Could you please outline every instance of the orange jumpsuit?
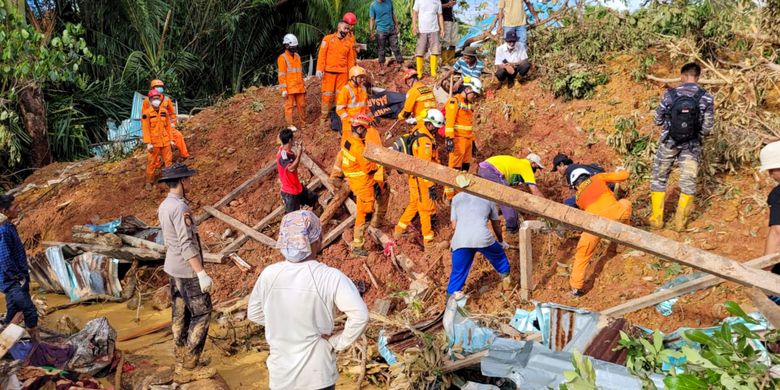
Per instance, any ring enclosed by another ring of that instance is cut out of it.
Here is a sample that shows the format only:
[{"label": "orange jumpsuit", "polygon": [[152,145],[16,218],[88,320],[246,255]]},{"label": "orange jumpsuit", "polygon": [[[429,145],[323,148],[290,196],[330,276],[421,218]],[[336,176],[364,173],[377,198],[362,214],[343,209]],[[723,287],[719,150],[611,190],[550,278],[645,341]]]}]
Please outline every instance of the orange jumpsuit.
[{"label": "orange jumpsuit", "polygon": [[356,54],[354,46],[354,41],[348,37],[340,39],[337,32],[324,37],[319,50],[316,70],[324,73],[321,84],[322,98],[322,106],[323,114],[327,114],[332,107],[336,92],[348,81],[348,72],[351,67],[355,66],[356,62]]},{"label": "orange jumpsuit", "polygon": [[278,72],[278,81],[281,90],[287,92],[284,105],[284,113],[285,119],[288,125],[293,125],[293,107],[296,107],[300,119],[301,129],[305,121],[304,107],[305,103],[305,89],[301,59],[298,53],[291,53],[286,51],[277,58]]},{"label": "orange jumpsuit", "polygon": [[[351,127],[351,120],[354,115],[361,113],[372,115],[368,106],[368,95],[366,89],[361,86],[357,86],[351,81],[350,81],[340,89],[336,98],[336,112],[339,116],[341,120],[342,126],[340,145],[343,145],[344,141],[352,134]],[[340,150],[337,154],[331,175],[331,177],[341,177],[341,166],[342,156]],[[371,131],[369,131],[366,137],[369,138]],[[374,129],[372,130],[377,133],[378,139],[378,132]],[[381,140],[377,144],[381,144]]]},{"label": "orange jumpsuit", "polygon": [[[448,154],[448,167],[460,170],[468,170],[472,160],[472,146],[475,139],[473,131],[474,116],[471,105],[466,103],[462,95],[459,94],[449,99],[445,106],[445,138],[453,138],[454,146],[453,152]],[[448,199],[452,199],[455,190],[451,187],[445,187],[444,192]]]},{"label": "orange jumpsuit", "polygon": [[[576,203],[579,208],[589,213],[624,223],[629,223],[632,210],[632,206],[629,200],[625,199],[617,200],[613,192],[608,188],[607,184],[624,181],[630,176],[627,170],[613,173],[601,173],[593,176],[578,187],[576,195]],[[578,289],[583,289],[585,278],[585,272],[599,242],[601,238],[587,232],[583,232],[578,242],[570,279],[570,287]]]},{"label": "orange jumpsuit", "polygon": [[[170,98],[170,97],[164,95],[160,107],[166,111],[170,124],[170,137],[179,151],[181,157],[185,159],[190,156],[182,133],[176,128],[177,122],[177,116],[175,108]],[[142,111],[148,108],[152,108],[147,97],[142,104]]]},{"label": "orange jumpsuit", "polygon": [[[394,230],[394,233],[399,234],[403,233],[411,222],[415,215],[419,213],[419,216],[424,244],[430,243],[434,237],[434,233],[432,229],[431,217],[436,211],[435,204],[431,197],[430,191],[433,187],[434,183],[426,179],[419,177],[409,176],[409,203]],[[412,145],[413,156],[425,161],[429,161],[438,162],[436,147],[434,143],[434,138],[424,125],[423,121],[419,121],[415,129],[421,134]]]},{"label": "orange jumpsuit", "polygon": [[152,183],[154,179],[155,171],[163,166],[172,166],[171,137],[171,128],[168,116],[168,112],[161,107],[156,109],[150,104],[142,106],[142,115],[141,119],[143,138],[143,143],[154,146],[151,151],[147,151],[147,160],[146,177],[148,183]]},{"label": "orange jumpsuit", "polygon": [[376,183],[374,176],[379,167],[374,163],[366,159],[363,155],[365,147],[364,141],[355,134],[352,134],[343,142],[341,151],[342,155],[342,169],[348,181],[350,188],[356,199],[355,201],[357,207],[354,228],[354,236],[352,244],[354,248],[362,248],[365,242],[366,223],[367,215],[373,213],[375,200],[374,187]]},{"label": "orange jumpsuit", "polygon": [[411,113],[414,118],[419,118],[424,114],[425,110],[436,107],[436,101],[431,88],[427,86],[418,80],[412,86],[407,92],[403,109],[397,118],[401,119],[406,117],[407,113]]}]

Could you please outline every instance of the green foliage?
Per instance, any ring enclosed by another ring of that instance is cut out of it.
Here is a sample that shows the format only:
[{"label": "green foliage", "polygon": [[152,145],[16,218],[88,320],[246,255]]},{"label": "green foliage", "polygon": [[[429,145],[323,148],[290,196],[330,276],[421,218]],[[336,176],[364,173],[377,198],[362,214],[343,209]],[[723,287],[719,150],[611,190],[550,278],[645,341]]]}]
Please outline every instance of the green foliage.
[{"label": "green foliage", "polygon": [[553,91],[556,97],[562,97],[566,100],[590,98],[596,86],[606,84],[608,77],[606,74],[584,70],[562,76],[554,81],[553,86]]},{"label": "green foliage", "polygon": [[565,382],[560,384],[559,390],[595,390],[599,388],[596,385],[596,377],[592,362],[589,358],[584,356],[579,351],[573,351],[571,360],[574,367],[574,371],[564,371]]},{"label": "green foliage", "polygon": [[606,140],[607,145],[611,147],[620,154],[624,156],[622,165],[631,173],[631,185],[634,186],[648,179],[652,168],[651,163],[652,159],[657,147],[657,142],[651,139],[650,135],[644,135],[640,134],[637,128],[637,118],[633,116],[628,117],[619,117],[615,119],[615,130]]}]

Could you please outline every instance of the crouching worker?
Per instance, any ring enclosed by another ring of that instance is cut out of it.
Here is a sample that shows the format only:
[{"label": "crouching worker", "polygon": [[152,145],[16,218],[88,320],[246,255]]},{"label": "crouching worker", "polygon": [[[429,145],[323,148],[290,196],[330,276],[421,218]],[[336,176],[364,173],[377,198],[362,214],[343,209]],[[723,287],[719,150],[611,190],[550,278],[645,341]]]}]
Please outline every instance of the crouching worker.
[{"label": "crouching worker", "polygon": [[211,297],[212,281],[204,269],[202,252],[196,226],[186,199],[186,191],[190,184],[190,179],[196,172],[183,164],[177,163],[165,169],[159,181],[168,185],[169,193],[158,209],[158,216],[165,244],[167,248],[164,264],[164,271],[169,275],[172,301],[172,327],[176,361],[174,373],[174,383],[185,383],[201,379],[205,379],[215,375],[215,369],[203,367],[200,358],[207,338],[212,309]]},{"label": "crouching worker", "polygon": [[6,315],[4,323],[9,324],[17,313],[23,313],[25,326],[33,342],[39,342],[38,319],[37,309],[31,299],[29,288],[30,277],[27,259],[24,246],[12,221],[18,216],[18,207],[14,203],[14,197],[10,195],[0,195],[0,288],[5,297],[6,307]]},{"label": "crouching worker", "polygon": [[[491,157],[479,164],[478,176],[493,182],[513,187],[524,185],[528,188],[529,192],[535,196],[544,197],[544,195],[538,187],[536,181],[535,172],[544,168],[540,155],[529,153],[525,159],[520,159],[513,156],[501,155]],[[517,211],[512,207],[501,205],[501,210],[505,220],[506,229],[508,234],[517,234],[519,227]]]},{"label": "crouching worker", "polygon": [[[389,196],[382,196],[384,184],[377,181],[376,176],[381,167],[363,157],[367,135],[371,119],[367,114],[356,114],[351,121],[352,132],[343,143],[341,148],[342,160],[342,170],[348,182],[355,199],[357,206],[352,247],[352,253],[361,256],[367,256],[368,252],[364,248],[367,226],[366,221],[370,215],[378,220],[375,223],[372,219],[372,226],[378,226],[379,222],[378,218],[383,216]],[[380,201],[376,206],[378,212],[374,213],[376,200]]]},{"label": "crouching worker", "polygon": [[[567,178],[569,185],[576,190],[576,204],[580,209],[592,214],[624,223],[630,223],[632,208],[630,201],[626,199],[617,200],[613,192],[609,189],[608,184],[626,181],[630,174],[625,170],[612,173],[601,173],[593,175],[587,169],[579,168],[572,171]],[[578,242],[573,267],[570,277],[571,295],[582,297],[586,270],[600,240],[598,236],[583,231]]]},{"label": "crouching worker", "polygon": [[[451,241],[452,259],[452,269],[447,290],[448,297],[458,291],[462,290],[477,252],[481,253],[487,259],[502,278],[502,286],[505,291],[511,288],[510,267],[505,251],[509,246],[503,240],[497,206],[494,202],[466,193],[458,193],[453,199],[451,206],[451,220],[454,230],[453,237]],[[490,221],[495,237],[490,232],[487,227],[488,220]]]},{"label": "crouching worker", "polygon": [[[249,320],[265,327],[265,337],[271,350],[266,363],[268,368],[270,389],[334,389],[338,375],[335,354],[348,348],[365,330],[369,317],[368,310],[353,282],[340,271],[317,261],[317,255],[321,246],[321,224],[315,214],[307,210],[300,210],[285,215],[281,222],[277,247],[286,260],[266,267],[262,272],[253,289],[248,302],[247,316]],[[334,307],[348,316],[342,333],[334,336]]]}]

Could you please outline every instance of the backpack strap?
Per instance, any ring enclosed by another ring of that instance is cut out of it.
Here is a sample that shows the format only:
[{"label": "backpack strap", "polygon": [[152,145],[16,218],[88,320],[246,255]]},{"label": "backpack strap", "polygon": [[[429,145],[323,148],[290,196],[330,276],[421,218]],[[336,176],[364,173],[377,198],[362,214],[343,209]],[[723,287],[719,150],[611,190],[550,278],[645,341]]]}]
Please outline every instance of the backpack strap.
[{"label": "backpack strap", "polygon": [[702,97],[706,94],[706,91],[704,89],[700,88],[699,89],[695,95],[693,96],[694,100],[698,103]]},{"label": "backpack strap", "polygon": [[673,102],[677,99],[679,95],[676,90],[676,88],[672,87],[667,90]]}]

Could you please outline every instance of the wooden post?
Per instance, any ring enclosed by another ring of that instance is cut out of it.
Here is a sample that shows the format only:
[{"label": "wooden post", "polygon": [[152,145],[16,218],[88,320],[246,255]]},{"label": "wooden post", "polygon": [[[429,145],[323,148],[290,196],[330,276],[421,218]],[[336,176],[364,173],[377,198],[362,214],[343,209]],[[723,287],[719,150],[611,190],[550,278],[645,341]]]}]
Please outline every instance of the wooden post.
[{"label": "wooden post", "polygon": [[603,238],[611,240],[665,259],[689,266],[750,287],[754,286],[776,294],[780,294],[780,276],[766,271],[750,268],[734,260],[615,221],[595,215],[543,198],[539,197],[466,173],[461,172],[436,163],[425,161],[375,145],[367,145],[364,154],[367,159],[391,168],[431,180],[444,186],[459,187],[455,178],[464,175],[469,184],[459,190],[510,206],[529,213],[542,216],[575,227]]},{"label": "wooden post", "polygon": [[532,289],[532,272],[533,268],[532,263],[532,230],[527,226],[522,226],[519,230],[519,242],[518,246],[519,252],[519,263],[521,295],[521,299],[527,301],[530,297],[530,292]]},{"label": "wooden post", "polygon": [[276,241],[245,224],[228,215],[221,212],[210,206],[204,206],[203,209],[211,215],[243,232],[245,234],[259,242],[274,248],[276,245]]}]

